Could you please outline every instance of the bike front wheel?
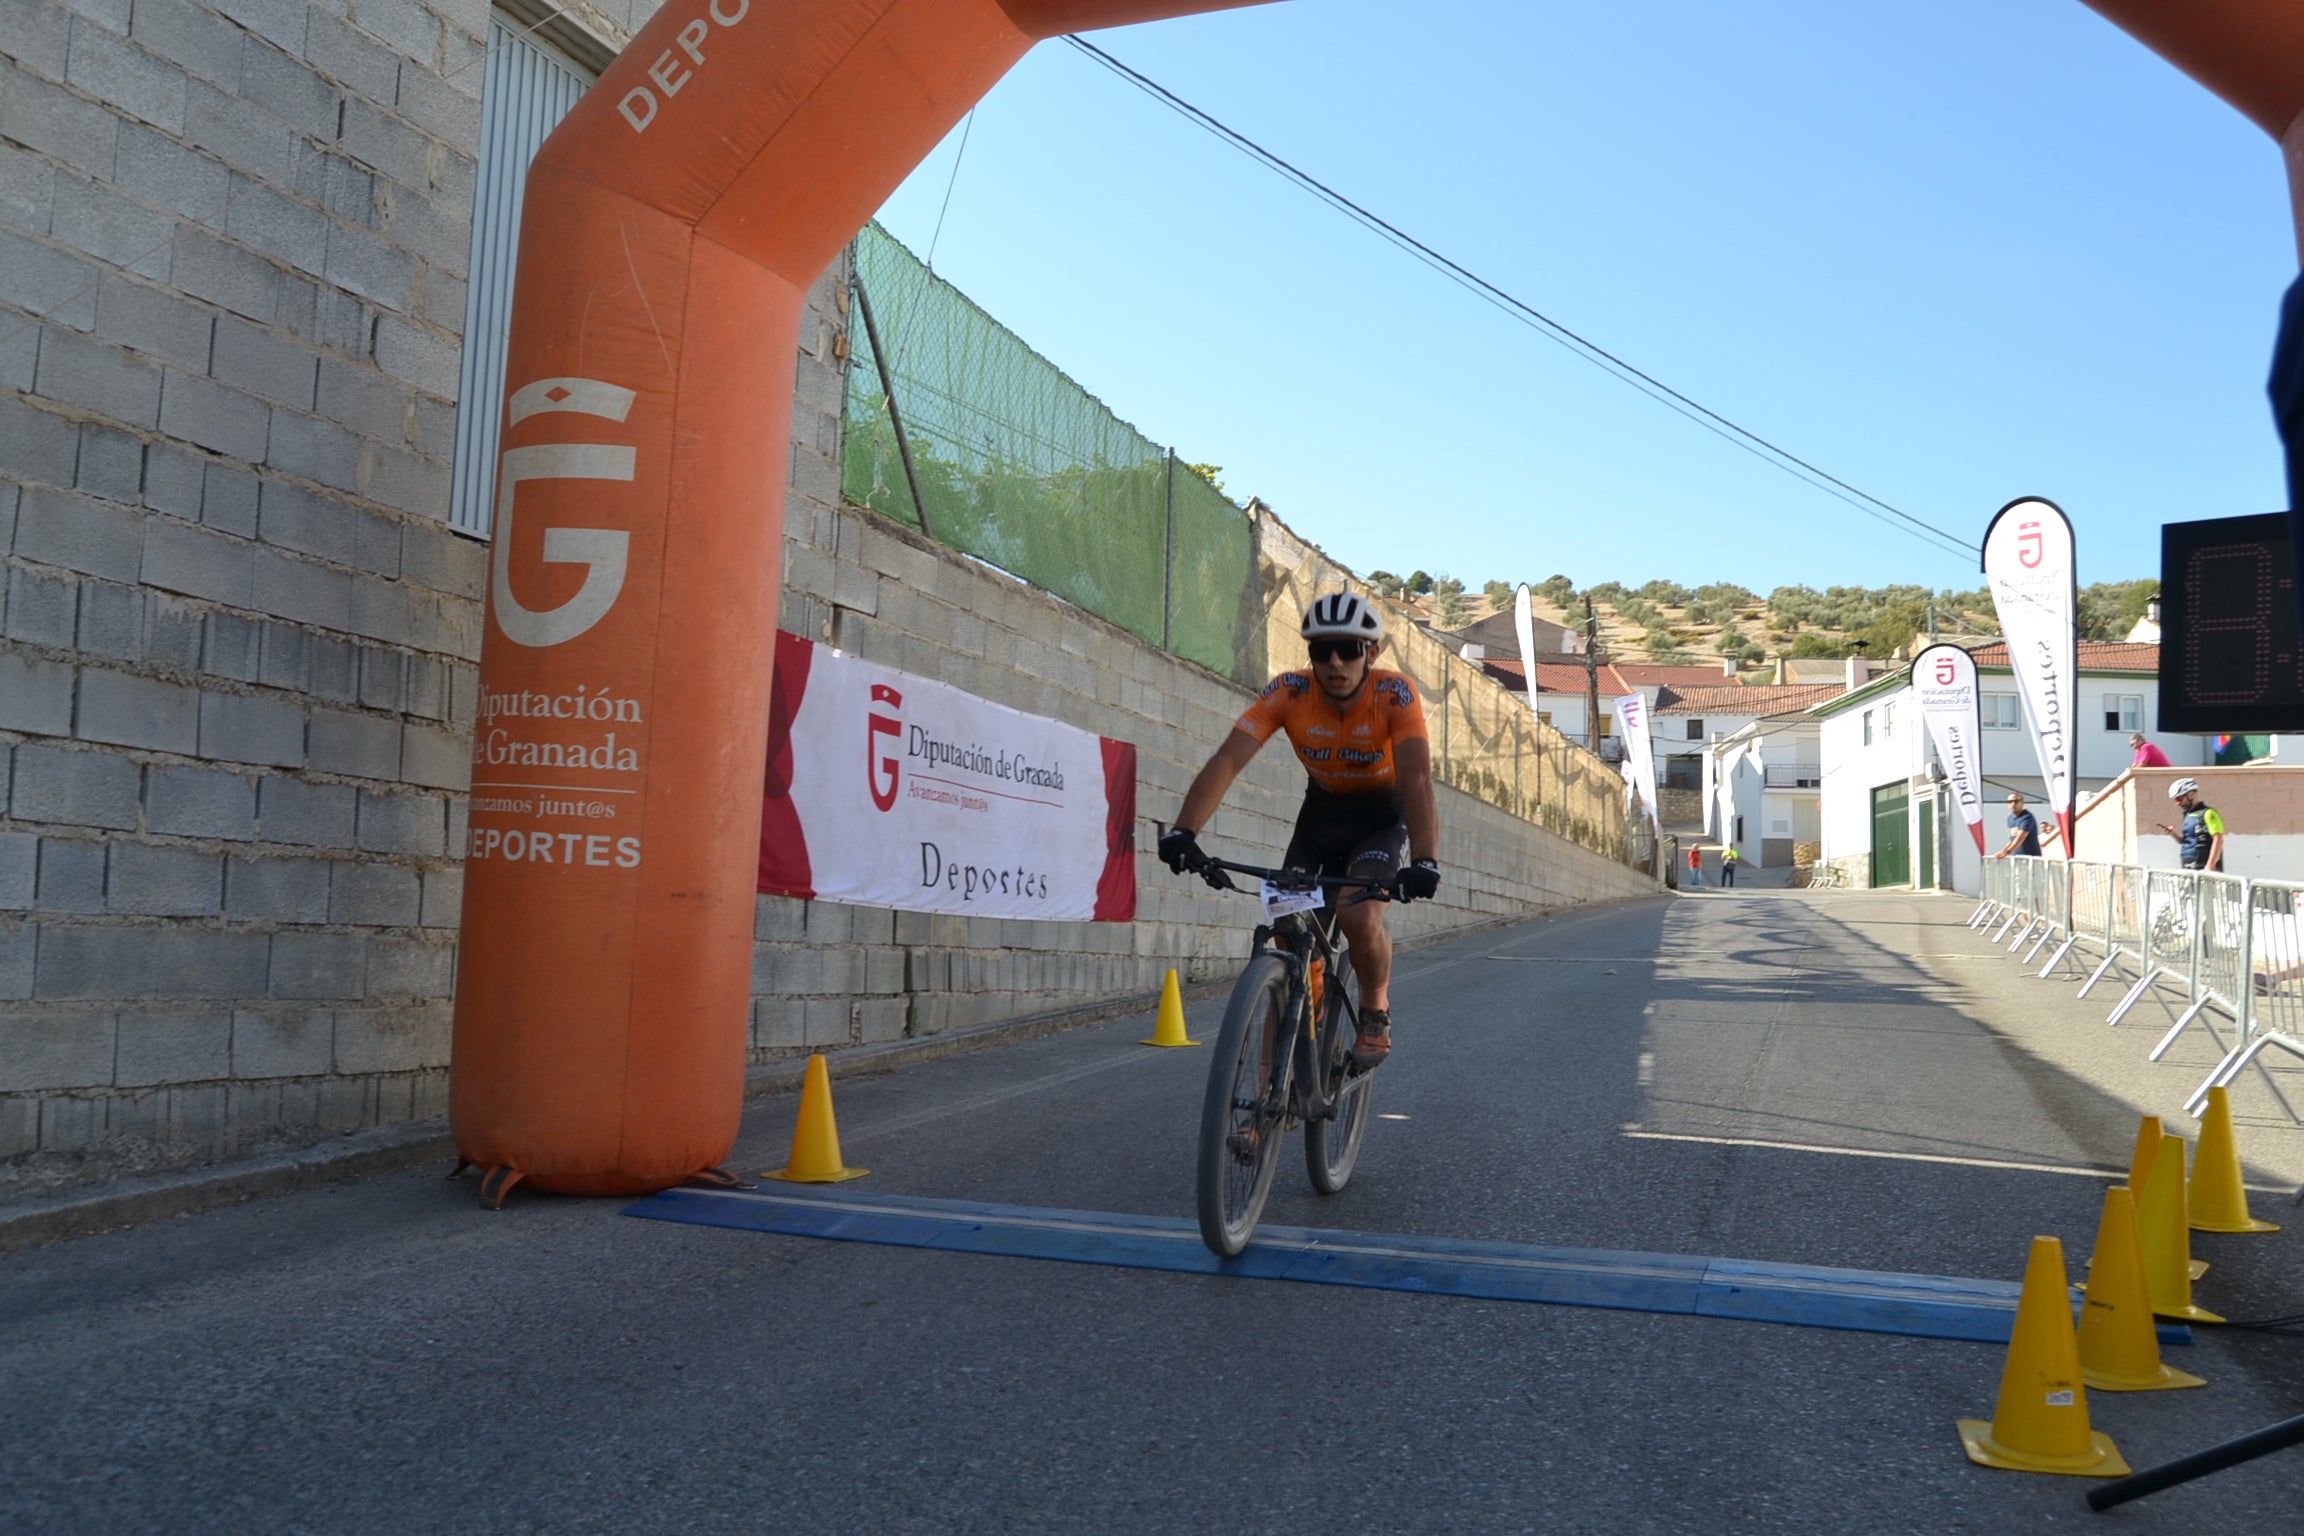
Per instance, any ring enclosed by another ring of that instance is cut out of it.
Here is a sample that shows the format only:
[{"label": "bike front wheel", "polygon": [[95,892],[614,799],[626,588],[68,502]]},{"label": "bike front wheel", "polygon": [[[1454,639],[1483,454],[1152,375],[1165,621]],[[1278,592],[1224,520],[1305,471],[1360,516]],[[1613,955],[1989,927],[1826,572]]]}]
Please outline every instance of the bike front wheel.
[{"label": "bike front wheel", "polygon": [[1204,1100],[1197,1163],[1197,1215],[1204,1243],[1221,1258],[1238,1255],[1252,1236],[1269,1193],[1277,1163],[1278,1145],[1285,1132],[1289,1067],[1285,1025],[1291,993],[1289,968],[1278,955],[1254,955],[1235,987],[1217,1040]]},{"label": "bike front wheel", "polygon": [[1346,1186],[1355,1168],[1371,1113],[1373,1073],[1353,1073],[1350,1058],[1356,1024],[1358,998],[1357,979],[1347,959],[1334,968],[1343,974],[1327,978],[1328,997],[1318,1041],[1325,1072],[1324,1087],[1332,1112],[1329,1118],[1308,1122],[1305,1149],[1308,1175],[1314,1188],[1323,1195],[1335,1195]]}]

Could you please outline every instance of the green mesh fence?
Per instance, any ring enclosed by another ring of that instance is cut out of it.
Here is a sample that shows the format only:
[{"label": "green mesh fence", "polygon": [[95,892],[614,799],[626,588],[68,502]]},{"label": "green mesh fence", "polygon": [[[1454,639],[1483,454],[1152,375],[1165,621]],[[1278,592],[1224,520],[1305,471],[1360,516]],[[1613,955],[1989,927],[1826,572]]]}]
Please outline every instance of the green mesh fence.
[{"label": "green mesh fence", "polygon": [[[893,417],[870,334],[852,324],[843,495],[1072,602],[1145,640],[1238,680],[1261,682],[1262,618],[1257,608],[1252,524],[1244,513],[1200,477],[1179,466],[1171,476],[1168,451],[1149,441],[925,266],[875,224],[857,238],[855,264],[895,389]],[[913,501],[914,477],[927,515]]]},{"label": "green mesh fence", "polygon": [[[892,414],[869,330],[851,323],[843,496],[1054,593],[1150,642],[1254,688],[1303,654],[1298,628],[1304,608],[1318,592],[1366,585],[1268,515],[1257,520],[1126,424],[873,224],[855,244],[856,276],[886,358],[895,398]],[[1396,611],[1386,663],[1410,674],[1424,692],[1438,778],[1614,859],[1625,860],[1646,823],[1628,827],[1621,777],[1533,716],[1523,702]],[[925,519],[908,486],[917,478]]]}]

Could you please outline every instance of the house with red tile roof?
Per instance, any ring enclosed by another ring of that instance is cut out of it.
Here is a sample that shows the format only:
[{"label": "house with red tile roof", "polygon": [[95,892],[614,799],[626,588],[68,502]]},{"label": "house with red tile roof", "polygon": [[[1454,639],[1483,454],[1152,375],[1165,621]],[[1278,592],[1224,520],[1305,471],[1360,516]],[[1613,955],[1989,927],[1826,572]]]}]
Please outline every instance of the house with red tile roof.
[{"label": "house with red tile roof", "polygon": [[[1524,696],[1534,687],[1536,714],[1572,740],[1592,748],[1610,761],[1620,760],[1621,750],[1615,742],[1614,703],[1637,692],[1645,698],[1654,712],[1663,693],[1672,687],[1738,686],[1723,666],[1672,665],[1609,661],[1598,663],[1590,680],[1581,659],[1537,659],[1532,667],[1512,658],[1485,656],[1476,659],[1486,672],[1507,688]],[[1596,682],[1601,715],[1596,743],[1587,722],[1588,684]]]}]

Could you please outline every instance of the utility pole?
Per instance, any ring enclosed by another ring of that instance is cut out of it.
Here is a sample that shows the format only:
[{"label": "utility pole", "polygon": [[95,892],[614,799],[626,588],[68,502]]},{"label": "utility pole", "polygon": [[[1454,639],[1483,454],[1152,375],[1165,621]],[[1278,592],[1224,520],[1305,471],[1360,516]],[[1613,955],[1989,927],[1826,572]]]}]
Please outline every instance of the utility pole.
[{"label": "utility pole", "polygon": [[1588,594],[1584,599],[1587,618],[1585,629],[1587,643],[1585,650],[1585,668],[1587,672],[1587,744],[1595,756],[1599,755],[1600,725],[1598,706],[1597,675],[1598,634],[1596,614]]}]

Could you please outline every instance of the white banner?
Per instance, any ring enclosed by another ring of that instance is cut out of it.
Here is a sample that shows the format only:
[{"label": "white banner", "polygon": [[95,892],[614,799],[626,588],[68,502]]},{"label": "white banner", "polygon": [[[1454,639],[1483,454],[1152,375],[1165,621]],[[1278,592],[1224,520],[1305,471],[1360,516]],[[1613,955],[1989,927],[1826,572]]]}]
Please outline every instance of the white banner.
[{"label": "white banner", "polygon": [[1627,784],[1637,789],[1652,824],[1660,832],[1660,818],[1657,806],[1654,755],[1650,740],[1646,698],[1635,692],[1615,700],[1613,707],[1625,744]]},{"label": "white banner", "polygon": [[1515,632],[1526,683],[1526,700],[1532,712],[1536,711],[1540,702],[1533,672],[1534,639],[1531,588],[1523,583],[1517,588],[1514,609]]},{"label": "white banner", "polygon": [[1135,747],[978,698],[957,688],[867,662],[782,632],[778,633],[759,867],[761,891],[864,905],[979,916],[1063,920],[1131,921],[1135,914],[1134,856]]},{"label": "white banner", "polygon": [[1985,852],[1980,737],[1980,702],[1973,656],[1957,645],[1938,643],[1923,649],[1912,662],[1911,679],[1921,712],[1956,803],[1980,853]]},{"label": "white banner", "polygon": [[2071,856],[2075,791],[2076,677],[2076,571],[2073,536],[2068,519],[2054,504],[2035,497],[2010,502],[1993,519],[1984,538],[1982,568],[1991,589],[2030,731],[2065,858]]}]

